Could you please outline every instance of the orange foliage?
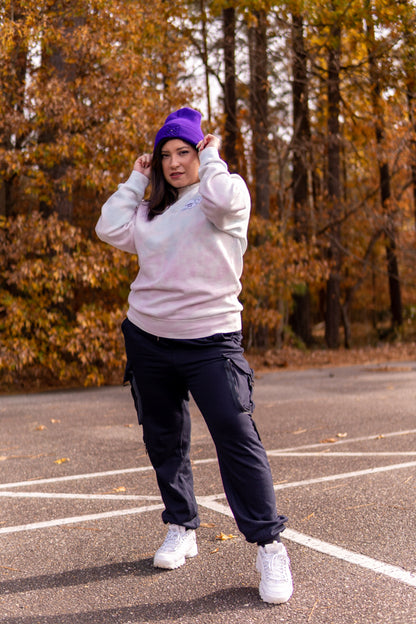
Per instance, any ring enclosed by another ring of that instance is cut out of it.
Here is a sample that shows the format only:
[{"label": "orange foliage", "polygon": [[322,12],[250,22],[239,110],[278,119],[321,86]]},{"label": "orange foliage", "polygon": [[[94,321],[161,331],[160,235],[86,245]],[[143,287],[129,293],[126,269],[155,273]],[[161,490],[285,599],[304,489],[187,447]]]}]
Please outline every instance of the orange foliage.
[{"label": "orange foliage", "polygon": [[0,272],[3,277],[0,287],[0,331],[2,338],[0,349],[0,370],[1,388],[7,388],[7,384],[24,387],[25,379],[37,378],[42,386],[47,380],[50,385],[99,385],[109,380],[115,370],[121,375],[124,355],[120,326],[124,315],[129,284],[137,268],[137,258],[99,243],[86,240],[79,229],[59,220],[55,216],[45,219],[37,212],[26,217],[20,216],[12,220],[5,221],[0,229]]},{"label": "orange foliage", "polygon": [[[9,386],[25,388],[25,381],[37,379],[40,386],[97,385],[123,379],[124,351],[120,326],[125,315],[129,286],[137,271],[137,258],[84,236],[81,229],[59,220],[55,215],[46,218],[37,213],[4,221],[0,228],[0,272],[3,277],[0,287],[0,387],[4,390]],[[248,333],[265,327],[271,332],[281,325],[281,302],[289,307],[292,291],[305,281],[317,283],[325,277],[325,265],[314,259],[314,249],[292,241],[282,235],[277,224],[253,216],[249,230],[250,245],[246,254],[243,281],[244,325]]]},{"label": "orange foliage", "polygon": [[319,258],[317,245],[298,242],[283,233],[279,221],[270,221],[258,216],[252,216],[249,228],[249,246],[244,258],[243,289],[241,299],[244,305],[243,320],[245,331],[249,338],[259,332],[265,332],[270,336],[282,330],[291,304],[293,292],[312,284],[317,288],[327,277],[327,264]]}]

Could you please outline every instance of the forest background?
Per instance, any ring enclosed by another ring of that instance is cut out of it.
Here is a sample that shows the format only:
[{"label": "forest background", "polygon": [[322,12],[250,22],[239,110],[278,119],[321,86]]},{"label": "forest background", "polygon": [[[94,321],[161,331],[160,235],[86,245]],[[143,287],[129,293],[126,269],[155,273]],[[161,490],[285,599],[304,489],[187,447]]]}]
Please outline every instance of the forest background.
[{"label": "forest background", "polygon": [[103,202],[129,174],[137,154],[151,150],[155,131],[171,111],[183,105],[195,106],[204,113],[203,129],[223,137],[221,153],[231,168],[245,177],[254,203],[243,277],[244,341],[249,354],[263,364],[286,365],[289,354],[326,353],[324,359],[347,349],[379,345],[386,360],[393,344],[404,353],[416,334],[416,8],[411,0],[292,0],[286,1],[160,0],[0,0],[0,391],[76,385],[97,385],[121,380],[124,358],[120,328],[130,283],[137,272],[137,258],[111,248],[97,240],[93,230]]}]

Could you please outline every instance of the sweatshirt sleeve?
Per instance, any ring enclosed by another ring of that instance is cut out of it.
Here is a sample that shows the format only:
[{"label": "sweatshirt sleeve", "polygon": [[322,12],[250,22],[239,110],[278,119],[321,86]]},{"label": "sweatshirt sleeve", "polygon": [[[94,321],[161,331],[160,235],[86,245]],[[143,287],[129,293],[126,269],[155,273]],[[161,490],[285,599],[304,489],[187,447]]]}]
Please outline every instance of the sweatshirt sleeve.
[{"label": "sweatshirt sleeve", "polygon": [[138,207],[143,199],[146,188],[149,182],[148,178],[141,173],[133,170],[127,181],[119,186],[116,192],[111,195],[102,208],[100,217],[95,228],[97,236],[103,241],[108,243],[117,248],[133,254],[137,253],[134,242],[134,223]]},{"label": "sweatshirt sleeve", "polygon": [[207,147],[200,154],[200,167],[199,171],[200,181],[200,193],[203,199],[202,208],[206,216],[217,228],[234,236],[245,238],[247,232],[251,203],[249,192],[245,181],[237,174],[230,173],[226,164],[220,157],[216,148]]}]

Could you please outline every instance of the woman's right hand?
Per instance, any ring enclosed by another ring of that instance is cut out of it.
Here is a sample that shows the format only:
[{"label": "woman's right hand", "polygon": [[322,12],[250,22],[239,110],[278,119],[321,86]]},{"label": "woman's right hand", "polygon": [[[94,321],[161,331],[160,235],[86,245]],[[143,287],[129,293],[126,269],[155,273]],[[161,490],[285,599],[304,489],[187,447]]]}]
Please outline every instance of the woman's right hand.
[{"label": "woman's right hand", "polygon": [[151,154],[143,154],[135,161],[133,169],[141,173],[150,179],[151,171]]}]

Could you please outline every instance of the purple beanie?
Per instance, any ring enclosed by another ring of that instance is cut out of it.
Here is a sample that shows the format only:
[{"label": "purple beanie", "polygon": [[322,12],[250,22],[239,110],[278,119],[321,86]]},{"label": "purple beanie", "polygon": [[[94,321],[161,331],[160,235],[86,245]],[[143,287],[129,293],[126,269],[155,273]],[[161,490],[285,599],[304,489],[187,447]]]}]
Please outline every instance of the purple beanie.
[{"label": "purple beanie", "polygon": [[181,139],[190,143],[195,146],[200,140],[205,137],[201,129],[201,113],[193,109],[185,107],[178,110],[170,114],[166,119],[164,124],[157,133],[155,140],[154,149],[162,139]]}]

